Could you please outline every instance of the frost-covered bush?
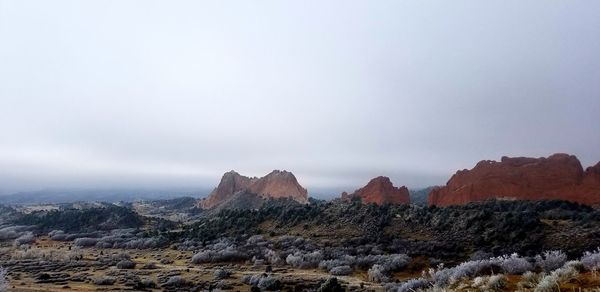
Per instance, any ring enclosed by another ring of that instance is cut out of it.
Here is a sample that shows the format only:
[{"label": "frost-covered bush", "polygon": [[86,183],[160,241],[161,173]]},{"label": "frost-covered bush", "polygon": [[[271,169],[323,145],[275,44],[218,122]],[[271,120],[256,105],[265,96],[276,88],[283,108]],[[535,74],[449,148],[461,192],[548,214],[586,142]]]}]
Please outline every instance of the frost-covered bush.
[{"label": "frost-covered bush", "polygon": [[352,274],[353,271],[351,267],[347,265],[342,265],[344,266],[337,266],[330,269],[329,272],[331,275],[342,276],[348,275]]},{"label": "frost-covered bush", "polygon": [[60,241],[65,241],[66,239],[66,235],[64,231],[60,230],[53,230],[48,233],[48,237],[53,240]]},{"label": "frost-covered bush", "polygon": [[278,286],[282,286],[280,280],[276,277],[269,275],[264,274],[262,275],[245,275],[241,278],[241,282],[248,285],[253,286],[255,286],[262,289],[277,289]]},{"label": "frost-covered bush", "polygon": [[83,238],[79,238],[75,239],[73,243],[75,246],[86,247],[94,246],[97,244],[98,240],[97,238],[89,238],[85,237]]},{"label": "frost-covered bush", "polygon": [[245,275],[241,277],[240,281],[245,284],[253,286],[257,286],[260,280],[261,276],[259,275]]},{"label": "frost-covered bush", "polygon": [[375,263],[368,271],[368,280],[372,282],[385,282],[389,281],[388,272],[382,265],[376,264]]},{"label": "frost-covered bush", "polygon": [[499,265],[506,273],[515,275],[518,274],[522,274],[533,269],[532,264],[526,259],[520,256],[516,253],[514,253],[509,256],[505,255],[495,259]]},{"label": "frost-covered bush", "polygon": [[561,251],[547,251],[540,255],[535,256],[536,266],[541,268],[546,272],[550,272],[563,266],[567,260],[566,254]]},{"label": "frost-covered bush", "polygon": [[18,231],[17,233],[16,227],[12,226],[8,227],[2,228],[0,230],[0,240],[14,239],[15,238],[19,237],[20,233]]},{"label": "frost-covered bush", "polygon": [[188,281],[183,278],[184,277],[178,276],[173,276],[168,279],[168,280],[164,285],[164,286],[177,287],[183,287],[188,285]]},{"label": "frost-covered bush", "polygon": [[430,268],[424,275],[428,276],[432,283],[437,286],[442,287],[446,285],[451,284],[464,278],[471,277],[478,275],[482,271],[491,267],[493,262],[489,260],[475,260],[473,261],[464,262],[457,266],[450,268],[444,268],[443,264],[440,264],[436,269]]},{"label": "frost-covered bush", "polygon": [[131,256],[129,254],[121,252],[121,253],[113,254],[109,257],[114,261],[129,260],[131,259]]},{"label": "frost-covered bush", "polygon": [[430,282],[423,278],[419,278],[415,279],[411,279],[403,283],[397,284],[393,284],[392,286],[386,287],[386,291],[393,292],[412,292],[429,287],[430,286]]},{"label": "frost-covered bush", "polygon": [[450,269],[452,272],[450,279],[451,282],[455,282],[467,277],[471,277],[475,276],[479,274],[483,271],[492,269],[495,264],[495,262],[491,260],[476,260],[474,261],[464,262],[455,267]]},{"label": "frost-covered bush", "polygon": [[268,277],[261,277],[259,281],[257,286],[262,289],[267,290],[280,290],[281,288],[281,281],[276,277],[270,276],[266,276]]},{"label": "frost-covered bush", "polygon": [[213,273],[213,275],[214,279],[219,280],[228,278],[231,274],[231,272],[227,270],[223,269],[216,269]]},{"label": "frost-covered bush", "polygon": [[587,270],[591,271],[595,271],[600,270],[600,248],[598,248],[598,249],[592,252],[585,252],[582,257],[580,261]]},{"label": "frost-covered bush", "polygon": [[247,255],[237,250],[235,246],[229,246],[223,247],[219,245],[216,245],[212,248],[217,248],[217,250],[208,249],[199,252],[195,254],[192,258],[192,262],[196,264],[204,263],[217,262],[226,262],[239,261],[248,259]]},{"label": "frost-covered bush", "polygon": [[316,251],[308,253],[304,253],[299,251],[297,253],[291,254],[286,257],[286,263],[296,268],[313,268],[317,267],[324,257],[320,251]]},{"label": "frost-covered bush", "polygon": [[133,261],[127,260],[122,260],[116,264],[116,267],[119,269],[134,269],[136,265]]},{"label": "frost-covered bush", "polygon": [[323,269],[328,271],[335,267],[340,266],[351,266],[355,265],[356,257],[348,255],[343,255],[336,259],[324,260],[319,263],[319,268]]},{"label": "frost-covered bush", "polygon": [[19,246],[25,244],[30,244],[34,242],[35,241],[35,237],[33,233],[31,232],[26,232],[14,240],[14,244],[15,246]]},{"label": "frost-covered bush", "polygon": [[7,277],[7,270],[1,266],[0,267],[0,291],[5,291],[8,289],[9,283]]},{"label": "frost-covered bush", "polygon": [[95,285],[113,285],[116,281],[116,279],[112,277],[100,277],[102,278],[98,278],[94,280]]},{"label": "frost-covered bush", "polygon": [[275,265],[282,263],[282,260],[280,255],[275,251],[271,249],[265,249],[263,253],[263,256],[270,264]]},{"label": "frost-covered bush", "polygon": [[579,273],[573,265],[566,265],[561,268],[555,270],[548,275],[543,277],[536,286],[534,291],[539,292],[544,292],[560,290],[559,288],[561,283],[565,283],[572,279],[577,279]]}]

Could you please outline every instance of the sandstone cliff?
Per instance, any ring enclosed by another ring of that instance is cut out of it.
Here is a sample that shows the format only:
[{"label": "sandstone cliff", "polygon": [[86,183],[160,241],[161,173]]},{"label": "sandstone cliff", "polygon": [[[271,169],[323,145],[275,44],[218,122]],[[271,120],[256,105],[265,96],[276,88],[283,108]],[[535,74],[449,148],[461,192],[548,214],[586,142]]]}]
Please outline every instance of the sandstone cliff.
[{"label": "sandstone cliff", "polygon": [[487,160],[479,162],[473,169],[459,171],[451,177],[445,186],[436,188],[429,194],[428,203],[431,205],[444,206],[469,203],[475,201],[482,201],[494,198],[528,200],[559,199],[572,201],[595,206],[600,206],[600,163],[588,168],[584,171],[579,160],[575,156],[566,154],[555,154],[545,158],[536,158],[518,157],[514,158],[502,157],[500,162]]}]

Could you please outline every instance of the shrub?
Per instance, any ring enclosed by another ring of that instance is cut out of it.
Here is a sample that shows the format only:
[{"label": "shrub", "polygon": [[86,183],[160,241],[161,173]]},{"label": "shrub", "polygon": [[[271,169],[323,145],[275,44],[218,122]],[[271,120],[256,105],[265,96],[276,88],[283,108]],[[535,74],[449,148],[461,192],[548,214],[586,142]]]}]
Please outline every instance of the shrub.
[{"label": "shrub", "polygon": [[217,262],[226,262],[246,260],[248,257],[247,255],[240,252],[233,246],[228,246],[222,249],[214,250],[209,249],[196,253],[192,258],[192,262],[196,264],[204,263]]},{"label": "shrub", "polygon": [[497,262],[504,271],[509,274],[522,274],[533,269],[532,264],[527,261],[527,259],[521,257],[516,253],[514,253],[509,256],[506,255],[496,258]]},{"label": "shrub", "polygon": [[158,268],[155,262],[150,262],[145,264],[144,264],[142,268],[143,269],[149,270],[153,269],[157,269]]},{"label": "shrub", "polygon": [[270,291],[273,291],[280,290],[282,285],[280,280],[277,278],[272,276],[269,276],[265,277],[261,277],[259,281],[257,286],[262,289]]},{"label": "shrub", "polygon": [[173,276],[168,279],[168,280],[164,285],[164,286],[177,287],[183,287],[188,285],[188,282],[183,277],[179,276]]},{"label": "shrub", "polygon": [[496,274],[498,275],[484,276],[476,277],[473,281],[471,287],[476,288],[481,291],[501,291],[507,285],[508,281],[505,275],[501,274]]},{"label": "shrub", "polygon": [[287,263],[293,267],[298,268],[314,268],[318,266],[321,261],[323,257],[321,251],[316,251],[309,253],[303,253],[298,251],[296,253],[288,255],[286,259],[286,263]]},{"label": "shrub", "polygon": [[225,279],[229,277],[231,274],[231,272],[227,270],[223,269],[216,269],[213,273],[213,277],[217,280]]},{"label": "shrub", "polygon": [[282,260],[278,253],[273,250],[269,249],[266,249],[264,252],[264,257],[270,264],[275,265],[276,265],[282,262]]},{"label": "shrub", "polygon": [[117,268],[122,269],[134,269],[136,265],[135,263],[129,260],[123,260],[119,262],[118,262],[116,266]]},{"label": "shrub", "polygon": [[261,276],[259,275],[245,275],[240,278],[242,283],[253,286],[257,286],[260,280]]},{"label": "shrub", "polygon": [[402,283],[398,286],[388,289],[389,291],[394,292],[411,292],[416,291],[420,289],[423,289],[430,286],[430,282],[423,278],[418,278],[416,279],[411,279],[403,283]]},{"label": "shrub", "polygon": [[144,278],[142,279],[141,279],[138,285],[140,286],[138,287],[143,289],[146,288],[156,288],[157,285],[156,284],[152,279],[148,278]]},{"label": "shrub", "polygon": [[268,275],[265,274],[261,275],[245,275],[241,278],[241,282],[245,284],[263,289],[268,290],[276,290],[280,289],[281,283],[278,278]]},{"label": "shrub", "polygon": [[498,275],[493,275],[489,277],[487,282],[485,286],[486,290],[492,290],[494,291],[503,289],[507,285],[508,281],[507,277],[505,275],[501,274],[496,274]]},{"label": "shrub", "polygon": [[7,277],[7,270],[1,266],[0,267],[0,291],[5,291],[8,289],[9,283]]},{"label": "shrub", "polygon": [[10,227],[1,228],[0,231],[0,240],[13,239],[14,239],[20,236],[20,234],[22,233],[18,232],[18,227],[14,226],[8,226]]},{"label": "shrub", "polygon": [[387,274],[387,272],[384,266],[378,264],[374,264],[368,271],[368,277],[369,281],[374,282],[385,282],[389,280],[389,278]]},{"label": "shrub", "polygon": [[338,276],[343,276],[352,274],[353,271],[351,267],[347,265],[342,265],[344,266],[338,266],[334,267],[331,269],[329,271],[330,274]]},{"label": "shrub", "polygon": [[113,285],[116,281],[116,279],[111,277],[100,277],[102,278],[97,278],[94,283],[96,284],[94,285]]},{"label": "shrub", "polygon": [[328,271],[335,267],[342,266],[353,266],[355,263],[355,257],[346,255],[345,255],[343,256],[342,256],[338,259],[325,260],[320,262],[319,264],[319,268],[323,269]]},{"label": "shrub", "polygon": [[27,232],[15,239],[14,243],[17,247],[18,246],[25,244],[30,244],[34,242],[35,241],[35,237],[33,233],[31,232]]},{"label": "shrub", "polygon": [[89,238],[85,237],[83,238],[79,238],[75,239],[73,243],[75,246],[86,247],[94,246],[97,244],[98,240],[99,239],[93,238]]},{"label": "shrub", "polygon": [[526,288],[530,289],[536,287],[540,281],[543,276],[543,274],[538,274],[530,271],[523,273],[521,280],[518,284],[519,288],[523,290]]},{"label": "shrub", "polygon": [[550,272],[563,266],[567,260],[567,256],[561,251],[547,251],[542,254],[535,257],[536,262],[536,266],[542,268],[546,272]]},{"label": "shrub", "polygon": [[337,279],[338,278],[333,277],[326,280],[317,290],[317,292],[344,292],[345,290],[339,283]]},{"label": "shrub", "polygon": [[598,248],[598,249],[592,252],[585,252],[581,258],[581,262],[585,268],[586,269],[590,271],[595,271],[600,269],[600,248]]},{"label": "shrub", "polygon": [[561,268],[555,270],[551,273],[541,279],[535,288],[535,292],[543,292],[554,291],[559,290],[560,284],[568,281],[572,279],[576,279],[580,273],[571,265],[566,265]]}]

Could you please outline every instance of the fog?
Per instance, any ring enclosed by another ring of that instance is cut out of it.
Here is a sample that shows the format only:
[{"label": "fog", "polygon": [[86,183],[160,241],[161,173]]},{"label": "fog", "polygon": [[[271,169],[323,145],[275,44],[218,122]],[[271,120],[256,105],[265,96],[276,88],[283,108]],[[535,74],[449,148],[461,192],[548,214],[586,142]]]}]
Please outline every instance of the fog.
[{"label": "fog", "polygon": [[276,168],[294,172],[301,184],[310,190],[352,190],[378,175],[389,175],[394,183],[415,188],[444,183],[457,169],[470,168],[481,159],[499,160],[502,155],[539,157],[562,151],[579,156],[585,168],[600,160],[600,3],[591,1],[300,1],[54,1],[0,1],[0,193],[46,188],[175,187],[203,187],[216,185],[222,173],[233,169],[245,175],[261,176]]}]

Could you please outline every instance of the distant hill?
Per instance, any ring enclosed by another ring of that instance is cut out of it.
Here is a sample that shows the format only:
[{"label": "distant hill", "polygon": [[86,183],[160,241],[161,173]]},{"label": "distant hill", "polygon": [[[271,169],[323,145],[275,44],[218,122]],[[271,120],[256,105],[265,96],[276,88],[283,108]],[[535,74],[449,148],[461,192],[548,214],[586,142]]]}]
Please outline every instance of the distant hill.
[{"label": "distant hill", "polygon": [[48,189],[36,191],[26,192],[21,192],[9,195],[0,196],[0,204],[26,204],[49,203],[66,203],[82,201],[92,201],[115,202],[123,201],[130,202],[141,200],[148,200],[171,199],[185,196],[197,198],[205,196],[210,190],[206,189]]},{"label": "distant hill", "polygon": [[410,201],[412,204],[419,205],[427,205],[428,195],[435,186],[431,186],[421,189],[410,189],[409,191]]}]

